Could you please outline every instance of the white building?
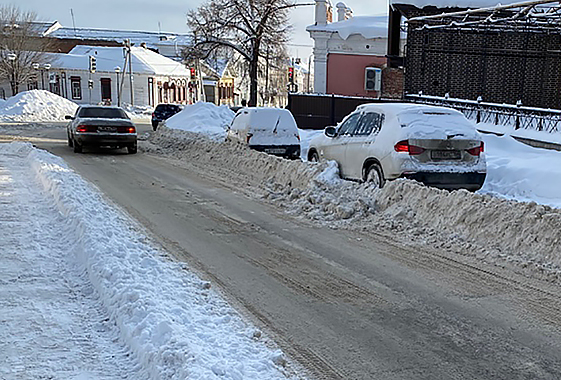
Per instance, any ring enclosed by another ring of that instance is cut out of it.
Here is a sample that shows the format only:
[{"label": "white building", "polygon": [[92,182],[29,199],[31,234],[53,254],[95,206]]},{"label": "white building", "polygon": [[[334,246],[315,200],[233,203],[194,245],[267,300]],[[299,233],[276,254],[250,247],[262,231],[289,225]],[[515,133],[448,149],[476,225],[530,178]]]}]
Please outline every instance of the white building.
[{"label": "white building", "polygon": [[[314,42],[313,55],[313,90],[318,93],[330,93],[353,96],[379,96],[378,91],[370,91],[365,88],[365,69],[370,68],[385,68],[387,60],[388,26],[388,16],[353,16],[351,10],[342,1],[336,4],[337,21],[333,21],[333,8],[328,0],[315,0],[315,23],[306,28]],[[386,13],[386,8],[373,9],[373,13]]]},{"label": "white building", "polygon": [[[36,87],[46,89],[80,104],[132,104],[136,106],[154,106],[159,103],[191,103],[199,98],[197,89],[199,81],[195,80],[191,81],[191,72],[181,64],[143,47],[132,47],[130,52],[131,60],[128,60],[127,49],[122,47],[76,46],[69,54],[51,53],[54,61],[48,71],[40,67]],[[90,72],[90,57],[95,58],[95,73]],[[132,76],[128,70],[132,68]]]}]

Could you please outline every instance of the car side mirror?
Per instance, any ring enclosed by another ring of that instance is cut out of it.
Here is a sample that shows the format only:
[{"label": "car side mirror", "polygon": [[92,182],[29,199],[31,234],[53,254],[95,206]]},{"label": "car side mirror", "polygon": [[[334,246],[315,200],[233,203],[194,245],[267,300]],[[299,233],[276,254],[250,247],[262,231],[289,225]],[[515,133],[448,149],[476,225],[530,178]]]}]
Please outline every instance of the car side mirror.
[{"label": "car side mirror", "polygon": [[331,138],[336,136],[337,134],[336,128],[334,127],[326,127],[324,131],[324,132],[327,137],[331,137]]},{"label": "car side mirror", "polygon": [[68,120],[73,120],[74,118],[74,117],[69,115],[65,115],[65,119]]}]

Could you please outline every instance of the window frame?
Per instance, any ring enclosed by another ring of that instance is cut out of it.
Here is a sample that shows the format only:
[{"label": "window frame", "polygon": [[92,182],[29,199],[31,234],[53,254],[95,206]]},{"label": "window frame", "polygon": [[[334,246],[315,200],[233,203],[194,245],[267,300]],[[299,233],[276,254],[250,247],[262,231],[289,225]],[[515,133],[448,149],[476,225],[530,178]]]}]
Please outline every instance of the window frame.
[{"label": "window frame", "polygon": [[[82,94],[81,79],[83,79],[79,76],[71,76],[70,78],[71,96],[72,100],[82,100]],[[78,84],[75,87],[74,84]]]}]

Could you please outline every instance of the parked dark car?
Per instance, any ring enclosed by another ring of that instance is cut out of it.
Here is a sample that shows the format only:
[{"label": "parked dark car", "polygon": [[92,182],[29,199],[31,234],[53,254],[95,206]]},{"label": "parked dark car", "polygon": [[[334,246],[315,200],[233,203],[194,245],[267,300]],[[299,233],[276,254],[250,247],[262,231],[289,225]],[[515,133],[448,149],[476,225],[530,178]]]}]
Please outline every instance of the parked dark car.
[{"label": "parked dark car", "polygon": [[127,148],[129,154],[133,154],[137,152],[137,133],[135,125],[130,119],[124,110],[119,107],[93,106],[80,106],[73,117],[68,115],[64,118],[71,120],[67,127],[68,145],[73,148],[75,153],[81,153],[84,147],[96,147]]},{"label": "parked dark car", "polygon": [[152,126],[154,131],[158,128],[159,123],[167,119],[181,111],[183,109],[182,106],[174,104],[158,104],[152,114]]}]

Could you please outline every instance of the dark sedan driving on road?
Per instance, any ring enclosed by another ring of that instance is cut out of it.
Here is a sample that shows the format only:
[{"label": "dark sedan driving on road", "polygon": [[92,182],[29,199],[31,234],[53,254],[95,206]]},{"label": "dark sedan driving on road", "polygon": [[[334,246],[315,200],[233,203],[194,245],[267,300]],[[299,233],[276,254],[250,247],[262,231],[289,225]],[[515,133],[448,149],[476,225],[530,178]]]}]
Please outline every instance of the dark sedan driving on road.
[{"label": "dark sedan driving on road", "polygon": [[96,147],[127,148],[129,154],[133,154],[137,152],[137,133],[135,125],[130,119],[123,109],[117,107],[95,106],[80,106],[76,112],[75,116],[66,116],[66,119],[72,120],[67,126],[68,141],[68,145],[74,148],[74,152],[78,153],[82,152],[83,147]]}]

